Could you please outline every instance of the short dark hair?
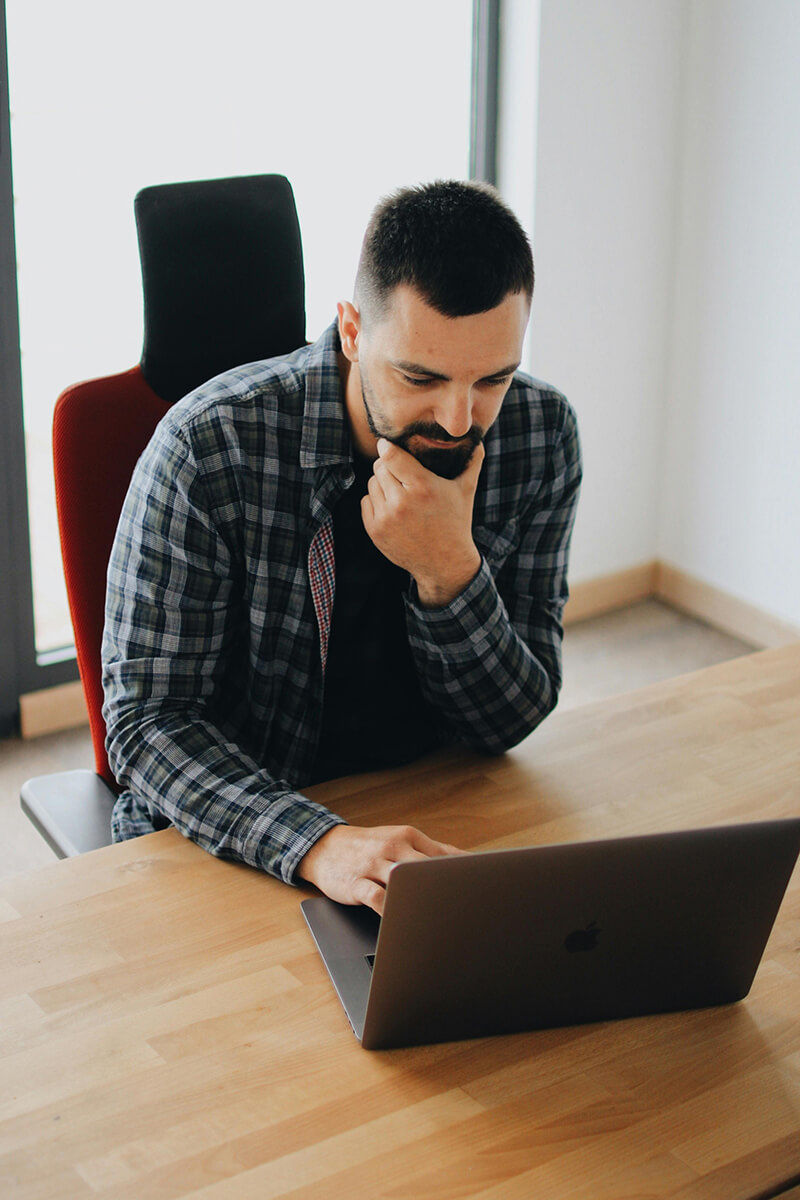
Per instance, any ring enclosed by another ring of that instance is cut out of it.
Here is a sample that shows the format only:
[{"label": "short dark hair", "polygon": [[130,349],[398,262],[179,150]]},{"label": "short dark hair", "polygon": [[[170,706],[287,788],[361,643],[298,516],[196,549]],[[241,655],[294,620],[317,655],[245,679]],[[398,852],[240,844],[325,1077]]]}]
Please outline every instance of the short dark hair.
[{"label": "short dark hair", "polygon": [[494,188],[476,181],[439,181],[402,189],[383,199],[373,212],[364,239],[356,278],[355,297],[363,316],[383,316],[394,288],[404,283],[415,289],[430,306],[449,318],[485,312],[497,306],[511,293],[524,293],[530,301],[534,285],[534,268],[530,242],[516,217]]}]

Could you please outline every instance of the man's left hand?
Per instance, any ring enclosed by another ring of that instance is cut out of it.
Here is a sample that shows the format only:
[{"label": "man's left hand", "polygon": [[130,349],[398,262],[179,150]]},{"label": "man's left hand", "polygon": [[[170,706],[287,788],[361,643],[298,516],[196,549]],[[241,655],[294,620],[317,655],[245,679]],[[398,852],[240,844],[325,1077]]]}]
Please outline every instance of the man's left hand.
[{"label": "man's left hand", "polygon": [[394,564],[408,571],[415,580],[420,603],[425,607],[442,607],[451,602],[471,581],[479,570],[481,559],[472,537],[472,513],[478,479],[485,455],[482,443],[476,447],[464,472],[454,480],[443,479],[425,468],[411,453],[381,438],[378,442],[379,456],[375,463],[367,494],[362,501],[362,517],[366,531],[377,548]]}]

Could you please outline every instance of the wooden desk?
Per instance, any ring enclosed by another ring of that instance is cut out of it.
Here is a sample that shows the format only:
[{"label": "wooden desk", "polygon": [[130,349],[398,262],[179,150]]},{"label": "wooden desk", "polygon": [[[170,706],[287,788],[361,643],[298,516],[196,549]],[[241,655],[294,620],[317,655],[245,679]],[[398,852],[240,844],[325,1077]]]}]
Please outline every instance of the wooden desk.
[{"label": "wooden desk", "polygon": [[[351,1033],[300,915],[300,893],[246,868],[215,861],[171,830],[61,863],[0,886],[0,1042],[0,1193],[3,1197],[243,1200],[289,1195],[297,1200],[348,1197],[622,1200],[643,1197],[766,1198],[800,1183],[800,879],[796,871],[750,997],[733,1007],[376,1054],[361,1050]],[[442,758],[399,772],[322,785],[314,793],[356,822],[411,820],[436,837],[477,848],[598,837],[800,812],[800,645],[755,655],[620,698],[551,717],[522,747],[502,759]]]}]

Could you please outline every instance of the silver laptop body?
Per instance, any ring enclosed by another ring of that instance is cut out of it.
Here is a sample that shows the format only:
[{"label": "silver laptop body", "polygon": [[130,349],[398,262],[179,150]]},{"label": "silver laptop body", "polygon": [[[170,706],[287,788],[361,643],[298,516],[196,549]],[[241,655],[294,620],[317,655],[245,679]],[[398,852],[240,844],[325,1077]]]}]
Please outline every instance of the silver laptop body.
[{"label": "silver laptop body", "polygon": [[748,994],[800,849],[800,818],[606,840],[487,852],[398,864],[391,873],[382,921],[369,908],[341,906],[323,897],[303,901],[301,908],[357,1037],[367,1049],[398,1047],[725,1004]]}]

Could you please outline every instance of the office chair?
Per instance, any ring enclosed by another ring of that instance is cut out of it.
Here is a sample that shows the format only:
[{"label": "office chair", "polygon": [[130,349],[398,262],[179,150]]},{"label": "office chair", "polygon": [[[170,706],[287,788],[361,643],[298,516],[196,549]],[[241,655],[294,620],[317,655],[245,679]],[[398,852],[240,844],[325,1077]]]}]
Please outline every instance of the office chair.
[{"label": "office chair", "polygon": [[110,817],[118,789],[108,762],[102,713],[101,652],[107,566],[118,520],[133,469],[161,417],[174,402],[209,378],[233,366],[290,352],[305,343],[305,295],[301,237],[292,189],[283,175],[265,175],[148,187],[137,195],[134,206],[140,253],[144,300],[144,340],[140,364],[124,372],[68,387],[58,399],[54,414],[53,437],[56,498],[63,563],[79,669],[89,715],[95,768],[32,778],[21,789],[21,807],[56,854],[65,858],[111,843]]}]

